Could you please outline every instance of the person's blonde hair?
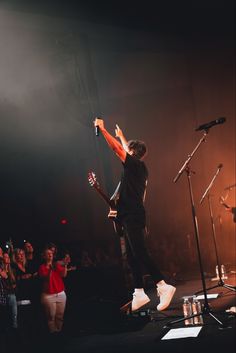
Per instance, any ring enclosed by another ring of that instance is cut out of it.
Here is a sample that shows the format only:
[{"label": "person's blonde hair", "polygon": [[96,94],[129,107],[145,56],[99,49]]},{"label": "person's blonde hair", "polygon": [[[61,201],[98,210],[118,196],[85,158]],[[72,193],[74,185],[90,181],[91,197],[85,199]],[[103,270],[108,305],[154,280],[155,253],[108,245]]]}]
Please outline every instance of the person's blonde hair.
[{"label": "person's blonde hair", "polygon": [[16,248],[15,250],[14,248],[14,261],[15,263],[19,262],[17,260],[17,258],[20,252],[23,252],[24,253],[24,257],[25,259],[23,263],[24,267],[25,266],[27,261],[25,256],[25,252],[24,250],[20,248]]},{"label": "person's blonde hair", "polygon": [[[4,263],[4,259],[3,261],[3,267],[4,269],[7,273],[10,279],[11,283],[15,283],[16,282],[14,273],[11,267],[11,261],[7,267],[7,264]],[[3,255],[6,254],[9,256],[10,255],[6,252],[4,253],[3,254]]]}]

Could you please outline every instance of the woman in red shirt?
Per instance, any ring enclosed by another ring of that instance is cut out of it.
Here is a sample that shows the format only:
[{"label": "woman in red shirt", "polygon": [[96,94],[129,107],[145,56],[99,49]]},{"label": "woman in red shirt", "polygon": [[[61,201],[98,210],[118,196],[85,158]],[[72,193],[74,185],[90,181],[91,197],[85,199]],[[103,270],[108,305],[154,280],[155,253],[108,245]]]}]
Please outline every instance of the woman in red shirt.
[{"label": "woman in red shirt", "polygon": [[44,263],[40,265],[38,273],[43,282],[43,285],[41,297],[41,302],[45,310],[48,326],[49,332],[51,333],[60,332],[62,328],[65,308],[66,302],[66,295],[64,291],[64,283],[62,278],[67,275],[67,266],[63,266],[58,263],[53,261],[53,253],[51,249],[46,248],[43,253],[43,257]]}]

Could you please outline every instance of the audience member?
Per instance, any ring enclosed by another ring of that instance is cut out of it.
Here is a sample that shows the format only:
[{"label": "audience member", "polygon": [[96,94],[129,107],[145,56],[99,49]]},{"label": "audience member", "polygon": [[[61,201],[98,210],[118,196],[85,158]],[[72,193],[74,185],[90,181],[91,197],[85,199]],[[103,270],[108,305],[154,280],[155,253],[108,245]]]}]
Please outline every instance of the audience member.
[{"label": "audience member", "polygon": [[64,283],[62,278],[67,275],[67,265],[63,266],[58,263],[54,261],[54,255],[51,249],[46,248],[43,253],[43,264],[39,268],[39,277],[43,280],[43,285],[41,297],[41,303],[44,308],[46,316],[48,327],[50,333],[57,333],[62,330],[64,314],[66,302],[66,297]]},{"label": "audience member", "polygon": [[81,258],[80,263],[81,261],[81,267],[94,267],[95,265],[95,264],[90,257],[88,251],[84,250],[83,250],[81,254]]},{"label": "audience member", "polygon": [[5,321],[7,317],[6,307],[7,301],[7,294],[3,283],[4,281],[5,275],[6,277],[5,272],[3,269],[3,263],[1,258],[0,261],[0,319],[0,333],[2,333],[5,329]]},{"label": "audience member", "polygon": [[9,312],[9,323],[11,328],[15,329],[18,327],[17,318],[17,310],[16,289],[16,279],[11,267],[11,261],[8,253],[4,253],[3,256],[3,270],[5,273],[5,277],[3,282],[5,289],[7,297],[7,305]]},{"label": "audience member", "polygon": [[16,296],[18,308],[18,326],[21,333],[22,337],[27,337],[32,335],[33,329],[33,322],[34,322],[32,306],[32,295],[34,291],[34,276],[28,269],[24,249],[17,248],[14,252],[15,261],[16,262],[12,264],[12,268],[16,279]]},{"label": "audience member", "polygon": [[58,256],[57,252],[58,254],[58,249],[55,243],[50,242],[50,244],[49,242],[46,246],[46,248],[51,250],[53,254],[53,258],[55,262],[57,259],[57,254]]},{"label": "audience member", "polygon": [[30,273],[31,273],[34,275],[36,275],[38,270],[39,265],[39,261],[36,258],[34,253],[34,249],[32,245],[29,241],[26,241],[24,244],[24,248],[27,265],[27,267]]},{"label": "audience member", "polygon": [[66,250],[62,252],[62,256],[61,260],[58,261],[58,263],[62,266],[67,266],[67,272],[76,270],[76,266],[72,266],[71,263],[71,257],[69,251]]}]

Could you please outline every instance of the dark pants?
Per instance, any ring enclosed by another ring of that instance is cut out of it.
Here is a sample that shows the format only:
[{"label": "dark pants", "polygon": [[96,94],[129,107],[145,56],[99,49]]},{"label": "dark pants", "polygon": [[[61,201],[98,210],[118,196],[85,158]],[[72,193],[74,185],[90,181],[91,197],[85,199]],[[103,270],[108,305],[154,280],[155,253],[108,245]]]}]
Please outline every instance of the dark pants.
[{"label": "dark pants", "polygon": [[7,297],[7,304],[9,312],[9,317],[10,327],[13,328],[17,328],[18,324],[17,323],[17,306],[16,295],[13,293],[9,293]]},{"label": "dark pants", "polygon": [[143,271],[144,269],[148,272],[144,272],[150,274],[155,284],[156,283],[164,279],[164,277],[160,271],[154,263],[148,253],[145,243],[145,229],[137,223],[131,222],[122,221],[123,231],[124,229],[124,235],[126,243],[127,259],[129,264],[131,268],[134,279],[134,284],[135,288],[144,288],[143,279]]}]

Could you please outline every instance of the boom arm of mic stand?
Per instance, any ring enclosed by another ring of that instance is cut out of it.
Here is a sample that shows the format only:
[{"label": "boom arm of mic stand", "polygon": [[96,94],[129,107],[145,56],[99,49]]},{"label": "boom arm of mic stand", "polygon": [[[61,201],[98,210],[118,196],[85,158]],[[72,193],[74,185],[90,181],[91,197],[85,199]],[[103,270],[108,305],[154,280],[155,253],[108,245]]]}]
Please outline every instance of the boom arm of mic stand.
[{"label": "boom arm of mic stand", "polygon": [[218,167],[217,170],[210,183],[203,195],[200,201],[200,203],[201,205],[203,201],[207,195],[213,184],[216,178],[219,173],[221,168]]},{"label": "boom arm of mic stand", "polygon": [[186,169],[190,161],[200,146],[202,142],[205,142],[206,136],[208,134],[208,130],[205,130],[203,135],[196,146],[192,152],[188,157],[181,168],[178,172],[176,176],[173,181],[175,183],[176,183],[182,174]]}]

